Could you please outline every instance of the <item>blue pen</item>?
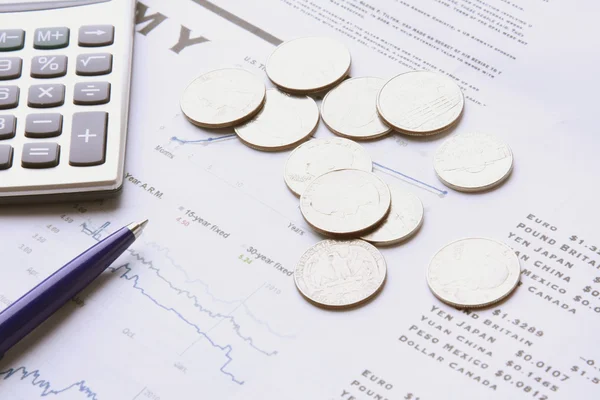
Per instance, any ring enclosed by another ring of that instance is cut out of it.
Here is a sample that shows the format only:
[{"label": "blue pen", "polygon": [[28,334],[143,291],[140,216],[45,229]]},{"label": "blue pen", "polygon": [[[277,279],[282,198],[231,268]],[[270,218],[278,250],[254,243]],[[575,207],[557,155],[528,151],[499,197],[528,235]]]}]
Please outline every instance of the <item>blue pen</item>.
[{"label": "blue pen", "polygon": [[0,358],[13,346],[53,314],[78,293],[84,289],[119,257],[141,234],[148,221],[148,219],[140,223],[134,223],[122,228],[98,243],[68,263],[0,313]]}]

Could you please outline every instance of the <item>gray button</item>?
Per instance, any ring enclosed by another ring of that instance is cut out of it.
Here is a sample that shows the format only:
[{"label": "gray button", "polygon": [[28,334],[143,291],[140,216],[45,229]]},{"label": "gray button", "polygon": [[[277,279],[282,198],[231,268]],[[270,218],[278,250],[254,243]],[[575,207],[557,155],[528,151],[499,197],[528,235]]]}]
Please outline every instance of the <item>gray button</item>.
[{"label": "gray button", "polygon": [[62,55],[40,56],[33,57],[31,67],[31,76],[37,78],[49,78],[60,77],[66,75],[67,69],[67,56]]},{"label": "gray button", "polygon": [[25,32],[20,29],[7,29],[9,30],[2,29],[0,32],[0,51],[10,51],[19,50],[24,47],[24,42]]},{"label": "gray button", "polygon": [[22,66],[22,59],[18,57],[7,57],[5,58],[0,58],[0,80],[5,80],[16,79],[21,76]]},{"label": "gray button", "polygon": [[36,108],[46,108],[60,106],[64,104],[65,92],[65,86],[61,84],[47,84],[43,85],[33,85],[29,88],[28,103],[29,107]]},{"label": "gray button", "polygon": [[85,82],[83,83],[76,83],[74,91],[74,103],[78,105],[95,105],[108,103],[110,99],[110,91],[111,87],[109,82]]},{"label": "gray button", "polygon": [[0,170],[3,170],[8,169],[12,166],[13,156],[13,150],[12,146],[8,145],[0,145]]},{"label": "gray button", "polygon": [[70,154],[69,163],[74,166],[91,166],[103,164],[105,162],[107,135],[107,128],[108,114],[105,112],[81,112],[73,114]]},{"label": "gray button", "polygon": [[79,46],[86,47],[94,47],[107,46],[113,44],[114,40],[114,26],[110,25],[89,25],[87,26],[82,26],[79,30]]},{"label": "gray button", "polygon": [[28,143],[24,145],[21,161],[22,167],[27,168],[48,168],[57,166],[59,162],[60,150],[60,146],[56,143],[47,143]]},{"label": "gray button", "polygon": [[16,120],[15,116],[11,115],[0,115],[0,140],[13,138],[16,133]]},{"label": "gray button", "polygon": [[76,70],[77,75],[86,76],[102,75],[109,74],[112,70],[112,55],[108,53],[97,53],[95,54],[83,54],[78,56]]},{"label": "gray button", "polygon": [[18,106],[19,98],[19,90],[18,86],[0,86],[0,109],[9,109],[14,108]]},{"label": "gray button", "polygon": [[34,48],[39,49],[55,49],[67,47],[69,43],[69,28],[65,27],[55,27],[53,28],[39,28],[35,30],[34,37]]},{"label": "gray button", "polygon": [[25,136],[32,138],[45,138],[59,136],[62,132],[62,115],[57,113],[41,113],[39,114],[31,114],[27,116],[25,128]]}]

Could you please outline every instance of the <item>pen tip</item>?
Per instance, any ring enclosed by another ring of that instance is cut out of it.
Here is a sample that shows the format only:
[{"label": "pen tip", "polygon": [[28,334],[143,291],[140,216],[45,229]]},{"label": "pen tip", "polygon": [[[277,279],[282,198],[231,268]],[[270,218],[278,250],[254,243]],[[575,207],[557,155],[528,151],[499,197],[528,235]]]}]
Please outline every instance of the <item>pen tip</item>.
[{"label": "pen tip", "polygon": [[138,223],[133,223],[129,225],[128,226],[128,227],[134,235],[135,235],[136,239],[141,235],[145,227],[149,221],[148,219]]}]

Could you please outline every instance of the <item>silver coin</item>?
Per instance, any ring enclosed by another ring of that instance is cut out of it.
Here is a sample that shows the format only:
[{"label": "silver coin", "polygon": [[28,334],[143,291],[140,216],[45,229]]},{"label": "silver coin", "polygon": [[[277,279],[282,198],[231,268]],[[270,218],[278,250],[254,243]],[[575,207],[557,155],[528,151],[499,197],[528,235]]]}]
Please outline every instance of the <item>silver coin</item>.
[{"label": "silver coin", "polygon": [[185,90],[180,101],[182,112],[195,125],[208,128],[221,128],[233,126],[250,118],[259,111],[265,101],[265,86],[263,82],[251,73],[242,69],[231,68],[211,71],[200,76],[191,82]]},{"label": "silver coin", "polygon": [[373,173],[351,169],[336,170],[323,174],[312,181],[302,194],[300,200],[300,208],[304,218],[315,230],[325,234],[341,235],[360,234],[371,229],[385,218],[389,211],[391,203],[391,195],[387,184]]},{"label": "silver coin", "polygon": [[238,126],[234,129],[241,141],[249,146],[259,150],[274,151],[288,149],[307,139],[315,130],[319,121],[319,108],[313,99],[307,96],[294,96],[275,89],[269,89],[266,93],[266,102],[261,111],[252,119],[244,125]]},{"label": "silver coin", "polygon": [[386,123],[402,133],[413,135],[428,135],[438,133],[454,125],[462,114],[464,107],[464,97],[462,91],[454,81],[446,76],[425,71],[415,71],[398,75],[387,82],[381,90],[377,100],[377,109],[381,117]]},{"label": "silver coin", "polygon": [[377,97],[385,82],[382,78],[368,77],[360,77],[346,80],[329,92],[322,101],[321,111],[323,120],[329,129],[336,134],[353,139],[361,140],[378,138],[391,132],[391,128],[385,124],[379,116],[376,106]]},{"label": "silver coin", "polygon": [[301,145],[292,152],[286,163],[284,173],[284,178],[287,185],[291,191],[300,196],[309,184],[317,177],[325,173],[338,169],[355,169],[372,172],[372,160],[364,147],[350,140],[341,138],[328,138],[326,139],[315,139]]},{"label": "silver coin", "polygon": [[273,83],[284,90],[296,93],[305,94],[319,91],[328,88],[345,77],[349,71],[351,62],[350,53],[344,44],[334,39],[325,37],[307,37],[291,40],[283,43],[276,48],[270,56],[266,64],[266,71],[269,78]]},{"label": "silver coin", "polygon": [[384,284],[386,277],[386,263],[380,252],[373,246],[361,240],[340,241],[332,240],[324,240],[311,247],[301,258],[295,270],[294,277],[297,288],[305,298],[318,305],[333,308],[338,308],[354,306],[366,301],[380,291]]},{"label": "silver coin", "polygon": [[459,240],[449,244],[438,251],[431,261],[427,273],[427,282],[434,295],[444,302],[459,308],[473,308],[484,307],[498,302],[508,296],[516,287],[519,281],[521,271],[519,261],[514,251],[508,246],[495,240],[484,238],[468,238]]},{"label": "silver coin", "polygon": [[381,226],[380,226],[373,232],[360,238],[376,245],[392,245],[403,241],[414,235],[423,223],[424,211],[422,203],[417,196],[394,185],[389,186],[391,194],[391,208],[388,216]]},{"label": "silver coin", "polygon": [[470,192],[486,190],[498,185],[507,179],[513,169],[513,156],[509,147],[492,135],[476,133],[467,133],[455,136],[443,143],[436,152],[434,159],[434,167],[438,176],[445,185],[460,191]]}]

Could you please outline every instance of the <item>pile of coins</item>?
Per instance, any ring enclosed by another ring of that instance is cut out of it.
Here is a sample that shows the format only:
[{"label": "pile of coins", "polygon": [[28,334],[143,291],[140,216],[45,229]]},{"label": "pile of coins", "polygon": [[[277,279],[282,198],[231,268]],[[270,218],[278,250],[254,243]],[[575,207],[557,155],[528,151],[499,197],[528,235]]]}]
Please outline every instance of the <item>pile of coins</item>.
[{"label": "pile of coins", "polygon": [[[375,246],[388,246],[402,242],[416,233],[423,223],[424,209],[418,197],[395,186],[389,186],[372,172],[372,161],[365,149],[355,141],[381,138],[393,132],[414,136],[434,135],[457,125],[463,113],[465,103],[462,91],[452,78],[426,71],[416,71],[400,74],[387,81],[376,77],[359,77],[347,79],[351,63],[350,51],[341,43],[331,38],[309,37],[285,42],[275,49],[266,63],[266,74],[277,89],[267,89],[261,79],[246,70],[233,68],[212,71],[199,76],[186,88],[181,100],[181,110],[194,125],[206,128],[233,127],[240,140],[249,147],[263,151],[280,151],[294,149],[284,167],[284,180],[290,190],[300,198],[300,209],[305,221],[316,231],[333,239],[318,242],[302,256],[295,270],[295,283],[301,294],[316,305],[334,308],[355,306],[372,298],[384,285],[387,269],[383,256]],[[499,301],[509,295],[519,280],[520,264],[508,246],[488,239],[464,239],[448,245],[438,252],[431,262],[427,274],[427,282],[434,295],[443,301],[456,307],[482,307]],[[439,147],[432,163],[440,180],[450,188],[465,192],[485,191],[502,183],[512,172],[513,158],[510,148],[492,135],[476,133],[454,135]],[[309,140],[317,128],[320,117],[336,137]],[[321,111],[310,95],[324,94]]]}]

